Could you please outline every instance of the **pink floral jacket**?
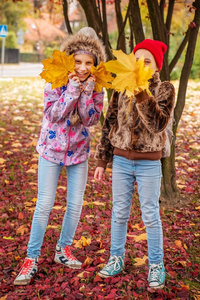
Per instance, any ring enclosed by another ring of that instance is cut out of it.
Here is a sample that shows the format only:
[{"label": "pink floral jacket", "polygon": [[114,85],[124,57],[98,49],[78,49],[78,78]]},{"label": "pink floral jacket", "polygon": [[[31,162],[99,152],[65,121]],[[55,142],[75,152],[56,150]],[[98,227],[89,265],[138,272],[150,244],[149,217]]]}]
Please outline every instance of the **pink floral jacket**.
[{"label": "pink floral jacket", "polygon": [[[67,166],[83,162],[88,159],[90,150],[90,129],[89,127],[98,123],[103,106],[103,100],[104,92],[98,93],[94,91],[94,87],[95,83],[91,82],[85,83],[81,91],[79,84],[70,79],[66,86],[61,88],[51,89],[51,83],[46,83],[44,91],[44,115],[39,139],[36,148],[39,154],[46,159],[54,163]],[[77,104],[80,121],[75,125],[71,124],[70,120]]]}]

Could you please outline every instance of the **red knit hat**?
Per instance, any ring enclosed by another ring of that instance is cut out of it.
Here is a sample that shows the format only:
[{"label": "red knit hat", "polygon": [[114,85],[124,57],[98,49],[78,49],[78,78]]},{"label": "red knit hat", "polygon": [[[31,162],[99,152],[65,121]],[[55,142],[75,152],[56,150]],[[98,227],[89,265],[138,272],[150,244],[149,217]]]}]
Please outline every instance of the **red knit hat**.
[{"label": "red knit hat", "polygon": [[134,53],[139,49],[145,49],[149,51],[154,57],[157,65],[160,71],[162,67],[164,54],[166,52],[167,48],[166,44],[163,43],[163,42],[156,40],[148,39],[146,39],[136,45],[133,50],[133,54]]}]

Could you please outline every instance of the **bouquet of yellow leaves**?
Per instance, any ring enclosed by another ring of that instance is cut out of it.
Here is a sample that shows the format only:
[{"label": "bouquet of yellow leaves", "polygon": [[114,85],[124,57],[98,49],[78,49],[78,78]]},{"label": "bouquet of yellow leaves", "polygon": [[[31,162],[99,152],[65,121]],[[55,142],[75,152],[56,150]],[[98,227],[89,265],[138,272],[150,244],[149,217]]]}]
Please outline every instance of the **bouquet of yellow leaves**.
[{"label": "bouquet of yellow leaves", "polygon": [[126,95],[130,97],[134,95],[134,92],[139,92],[142,90],[148,90],[149,83],[148,81],[152,76],[154,71],[148,66],[145,66],[144,61],[144,57],[141,57],[137,62],[133,53],[128,55],[124,53],[120,50],[112,50],[114,55],[118,59],[109,61],[105,65],[106,69],[116,76],[112,82],[112,88],[117,91],[122,92],[126,91]]},{"label": "bouquet of yellow leaves", "polygon": [[[53,54],[53,58],[48,58],[42,61],[44,67],[42,73],[40,74],[41,78],[45,79],[46,81],[47,82],[52,83],[52,89],[60,87],[67,84],[68,80],[68,75],[73,72],[74,72],[75,62],[73,54],[68,56],[67,56],[66,52],[62,52],[58,50],[54,50]],[[102,88],[103,87],[107,88],[111,88],[111,83],[114,78],[111,76],[110,72],[106,70],[105,63],[101,62],[97,67],[93,66],[91,68],[91,74],[94,74],[96,78],[95,91],[100,92],[101,92]]]}]

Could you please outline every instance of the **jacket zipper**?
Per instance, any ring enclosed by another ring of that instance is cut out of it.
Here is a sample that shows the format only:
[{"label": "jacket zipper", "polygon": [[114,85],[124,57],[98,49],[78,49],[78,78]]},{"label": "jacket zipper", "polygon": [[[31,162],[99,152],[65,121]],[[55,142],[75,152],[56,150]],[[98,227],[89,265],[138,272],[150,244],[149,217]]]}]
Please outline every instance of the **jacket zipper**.
[{"label": "jacket zipper", "polygon": [[68,137],[68,145],[67,149],[65,153],[64,160],[65,165],[67,165],[66,162],[67,158],[67,154],[70,146],[70,135],[72,126],[71,125],[69,130]]}]

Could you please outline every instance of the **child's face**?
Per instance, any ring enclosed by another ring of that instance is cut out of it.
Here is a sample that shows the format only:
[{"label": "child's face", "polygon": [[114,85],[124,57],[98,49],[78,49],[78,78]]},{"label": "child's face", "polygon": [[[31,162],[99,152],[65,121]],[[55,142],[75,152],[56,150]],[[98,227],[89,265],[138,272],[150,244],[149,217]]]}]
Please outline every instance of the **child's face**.
[{"label": "child's face", "polygon": [[91,68],[94,64],[94,60],[90,55],[84,54],[78,54],[74,56],[75,60],[75,71],[81,82],[87,79],[90,74],[90,70]]},{"label": "child's face", "polygon": [[151,68],[155,71],[159,69],[158,68],[155,60],[153,55],[152,54],[152,53],[145,49],[138,49],[135,53],[136,60],[138,60],[142,55],[144,58],[144,60],[145,66],[150,66],[151,64]]}]

